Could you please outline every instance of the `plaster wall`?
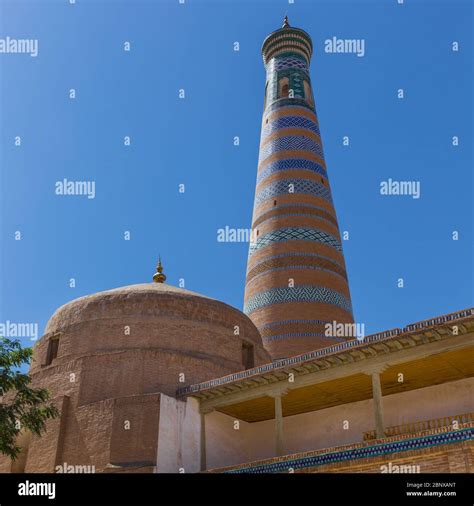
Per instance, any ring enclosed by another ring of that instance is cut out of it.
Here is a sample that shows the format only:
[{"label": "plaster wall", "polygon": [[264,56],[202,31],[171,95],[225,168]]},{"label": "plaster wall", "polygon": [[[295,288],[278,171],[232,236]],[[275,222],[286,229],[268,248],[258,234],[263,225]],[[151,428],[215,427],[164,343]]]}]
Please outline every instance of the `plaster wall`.
[{"label": "plaster wall", "polygon": [[223,466],[234,465],[240,463],[249,461],[250,454],[249,443],[249,428],[250,424],[218,412],[213,412],[206,415],[206,443],[207,469]]},{"label": "plaster wall", "polygon": [[157,458],[157,473],[175,473],[180,472],[193,473],[200,471],[200,418],[198,402],[190,397],[187,401],[181,401],[161,393],[160,402],[160,413]]},{"label": "plaster wall", "polygon": [[[181,401],[161,393],[157,464],[157,473],[200,472],[200,437],[201,421],[198,402],[190,397],[187,401]],[[249,424],[240,420],[236,429],[234,425],[235,419],[222,413],[214,412],[205,415],[206,435],[206,452],[207,468],[233,465],[248,461],[249,455],[247,431]]]}]

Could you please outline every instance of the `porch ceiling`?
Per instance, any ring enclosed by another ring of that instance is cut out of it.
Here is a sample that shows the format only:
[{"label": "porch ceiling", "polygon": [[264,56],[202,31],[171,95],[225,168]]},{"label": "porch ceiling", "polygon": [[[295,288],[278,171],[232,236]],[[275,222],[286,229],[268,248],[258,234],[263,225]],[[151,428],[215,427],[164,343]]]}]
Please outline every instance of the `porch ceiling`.
[{"label": "porch ceiling", "polygon": [[[420,359],[408,361],[387,368],[381,375],[382,392],[384,396],[457,380],[474,376],[474,347],[470,347],[431,355]],[[373,396],[370,375],[360,372],[353,375],[291,389],[282,398],[282,404],[283,416],[289,416],[369,399]],[[265,395],[257,398],[216,407],[216,410],[247,422],[256,422],[274,418],[274,401],[272,397]],[[403,381],[399,381],[400,375],[403,374]]]}]

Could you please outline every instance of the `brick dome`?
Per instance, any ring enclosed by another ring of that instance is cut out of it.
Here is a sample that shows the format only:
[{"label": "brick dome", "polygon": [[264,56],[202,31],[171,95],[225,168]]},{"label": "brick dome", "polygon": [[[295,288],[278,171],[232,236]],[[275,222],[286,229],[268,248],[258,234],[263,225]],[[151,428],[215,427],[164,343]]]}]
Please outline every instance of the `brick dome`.
[{"label": "brick dome", "polygon": [[97,312],[106,313],[110,317],[109,311],[113,312],[127,310],[136,315],[137,308],[134,303],[146,303],[140,310],[150,314],[150,308],[158,314],[163,313],[162,305],[150,306],[150,301],[183,300],[202,299],[206,301],[214,300],[203,295],[166,284],[158,283],[146,283],[144,284],[130,285],[92,294],[78,298],[58,308],[48,322],[44,333],[55,332],[67,326],[97,318]]},{"label": "brick dome", "polygon": [[[73,363],[88,371],[81,385],[82,395],[91,401],[104,398],[160,391],[173,396],[177,387],[217,377],[270,361],[258,331],[249,318],[240,311],[224,303],[187,290],[160,283],[150,283],[122,287],[78,298],[60,307],[49,320],[44,335],[35,347],[31,375],[45,376],[48,369]],[[59,339],[55,357],[51,359],[51,343]],[[132,384],[129,380],[131,374],[135,380]],[[90,389],[83,386],[90,382]]]}]

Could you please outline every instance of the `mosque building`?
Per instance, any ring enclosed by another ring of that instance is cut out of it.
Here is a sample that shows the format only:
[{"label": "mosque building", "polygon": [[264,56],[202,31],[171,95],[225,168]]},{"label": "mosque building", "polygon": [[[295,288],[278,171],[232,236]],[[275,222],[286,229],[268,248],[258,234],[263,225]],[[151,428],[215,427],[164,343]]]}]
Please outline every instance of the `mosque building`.
[{"label": "mosque building", "polygon": [[474,309],[467,309],[360,338],[328,334],[327,323],[354,324],[352,304],[339,229],[324,156],[309,71],[313,45],[307,32],[290,26],[286,17],[283,26],[264,39],[262,53],[267,75],[257,179],[245,291],[244,313],[220,301],[167,284],[160,260],[152,283],[125,286],[79,298],[60,307],[49,320],[43,336],[36,344],[30,372],[34,386],[48,388],[60,415],[47,423],[47,430],[40,438],[24,433],[20,438],[21,456],[13,462],[0,455],[0,472],[54,472],[67,466],[105,472],[185,473],[202,472],[254,473],[297,472],[474,472]]}]

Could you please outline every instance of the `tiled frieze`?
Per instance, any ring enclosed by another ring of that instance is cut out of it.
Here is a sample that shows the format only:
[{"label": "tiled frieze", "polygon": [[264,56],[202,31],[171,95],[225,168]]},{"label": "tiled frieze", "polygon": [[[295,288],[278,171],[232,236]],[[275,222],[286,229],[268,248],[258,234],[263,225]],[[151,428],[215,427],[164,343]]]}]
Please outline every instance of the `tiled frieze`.
[{"label": "tiled frieze", "polygon": [[323,231],[317,229],[301,228],[289,228],[274,230],[260,237],[257,237],[256,241],[250,243],[249,253],[249,257],[251,256],[260,249],[275,243],[285,241],[313,241],[321,243],[331,247],[340,252],[342,248],[340,241],[333,236]]},{"label": "tiled frieze", "polygon": [[243,465],[233,469],[229,469],[223,472],[238,474],[243,473],[277,473],[281,472],[288,473],[290,469],[296,471],[340,462],[364,459],[380,456],[389,456],[396,453],[409,452],[440,446],[460,443],[474,440],[474,427],[469,427],[457,430],[441,431],[437,433],[422,435],[394,440],[383,440],[379,443],[358,445],[354,448],[322,452],[301,456],[293,458],[291,455],[262,463]]},{"label": "tiled frieze", "polygon": [[328,187],[322,184],[310,180],[302,179],[281,179],[270,184],[261,189],[257,194],[255,198],[255,206],[257,206],[266,199],[273,198],[283,194],[309,194],[332,203],[331,193]]},{"label": "tiled frieze", "polygon": [[329,322],[324,320],[304,320],[293,319],[289,320],[286,320],[275,322],[270,323],[262,326],[262,331],[266,331],[268,329],[272,329],[276,327],[279,327],[292,324],[301,324],[308,325],[306,324],[320,325],[324,325],[331,322]]},{"label": "tiled frieze", "polygon": [[267,165],[263,170],[259,172],[257,179],[257,185],[266,178],[276,173],[287,170],[292,170],[296,169],[301,170],[305,170],[317,173],[326,178],[327,178],[327,174],[325,168],[320,164],[314,161],[302,158],[297,159],[293,158],[284,159],[278,160]]},{"label": "tiled frieze", "polygon": [[284,136],[273,139],[263,145],[260,151],[259,163],[261,163],[274,153],[282,151],[307,151],[316,154],[321,157],[323,156],[321,145],[312,139],[304,136]]},{"label": "tiled frieze", "polygon": [[308,66],[305,60],[299,56],[295,54],[290,54],[292,55],[278,57],[271,59],[267,68],[267,72],[272,72],[285,70],[290,69],[300,69],[308,71]]},{"label": "tiled frieze", "polygon": [[273,288],[264,292],[259,293],[248,300],[244,308],[245,314],[250,314],[255,311],[269,305],[286,303],[291,302],[316,302],[334,305],[352,314],[352,308],[350,300],[342,294],[326,287],[314,286],[299,286],[291,287],[283,286],[285,287]]},{"label": "tiled frieze", "polygon": [[290,107],[292,108],[296,107],[300,107],[300,108],[316,115],[317,114],[313,105],[310,104],[307,100],[300,98],[282,98],[267,105],[264,112],[264,118],[277,111],[283,110]]},{"label": "tiled frieze", "polygon": [[262,141],[268,136],[279,130],[287,128],[302,128],[307,129],[312,132],[319,136],[320,136],[319,127],[317,123],[305,117],[299,116],[284,116],[276,119],[270,122],[266,125],[262,131]]}]

